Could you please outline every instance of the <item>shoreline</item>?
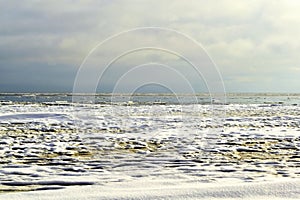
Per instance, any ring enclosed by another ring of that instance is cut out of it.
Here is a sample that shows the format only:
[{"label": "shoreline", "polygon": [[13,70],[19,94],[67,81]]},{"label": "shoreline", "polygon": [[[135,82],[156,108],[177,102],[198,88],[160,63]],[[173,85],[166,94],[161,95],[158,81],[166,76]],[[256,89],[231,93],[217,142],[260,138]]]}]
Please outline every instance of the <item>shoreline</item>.
[{"label": "shoreline", "polygon": [[265,182],[249,183],[242,183],[238,185],[230,183],[226,184],[210,183],[189,183],[179,184],[174,181],[170,183],[168,180],[152,181],[148,180],[134,181],[123,183],[116,183],[108,185],[76,186],[60,190],[51,190],[27,192],[23,192],[0,194],[0,199],[7,199],[14,200],[21,199],[25,200],[34,199],[46,200],[51,199],[61,199],[65,200],[72,199],[104,199],[108,200],[115,199],[177,199],[249,199],[257,198],[272,199],[300,199],[300,190],[298,189],[300,185],[300,179],[281,178],[277,180]]}]

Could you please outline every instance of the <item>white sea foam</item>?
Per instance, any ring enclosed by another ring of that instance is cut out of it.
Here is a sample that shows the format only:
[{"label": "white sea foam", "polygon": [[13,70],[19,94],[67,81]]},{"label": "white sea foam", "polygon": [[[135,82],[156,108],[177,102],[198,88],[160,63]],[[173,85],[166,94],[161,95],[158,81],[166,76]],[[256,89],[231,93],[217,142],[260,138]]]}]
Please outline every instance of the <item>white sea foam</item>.
[{"label": "white sea foam", "polygon": [[[213,114],[209,105],[132,105],[84,104],[78,105],[10,104],[0,106],[0,158],[1,162],[0,179],[4,191],[21,190],[48,190],[22,193],[1,194],[0,199],[75,199],[151,199],[155,198],[166,199],[220,199],[230,199],[263,197],[274,198],[299,198],[299,164],[300,110],[299,106],[289,106],[241,105],[237,104],[223,106],[227,113],[221,124],[215,123]],[[215,132],[209,132],[215,128],[222,128]],[[73,186],[82,184],[90,186]]]}]

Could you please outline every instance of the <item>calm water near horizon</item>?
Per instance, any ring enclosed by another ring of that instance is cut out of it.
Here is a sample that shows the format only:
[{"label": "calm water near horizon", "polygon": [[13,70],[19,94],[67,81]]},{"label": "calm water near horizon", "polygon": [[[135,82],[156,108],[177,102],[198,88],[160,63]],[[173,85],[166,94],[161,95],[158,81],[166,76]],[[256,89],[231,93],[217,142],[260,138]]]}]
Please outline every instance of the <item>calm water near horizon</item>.
[{"label": "calm water near horizon", "polygon": [[[120,103],[125,102],[129,100],[134,102],[138,104],[146,104],[154,102],[164,102],[167,104],[210,104],[212,100],[209,94],[205,93],[199,94],[180,94],[176,95],[174,94],[160,93],[156,94],[152,93],[148,94],[144,93],[134,94],[118,94],[102,93],[98,93],[94,95],[84,94],[77,95],[75,96],[90,97],[95,97],[95,103]],[[226,96],[226,103],[231,104],[283,104],[287,105],[300,104],[300,93],[227,93]],[[25,102],[34,102],[38,103],[47,102],[63,101],[72,102],[73,93],[0,93],[0,101]]]}]

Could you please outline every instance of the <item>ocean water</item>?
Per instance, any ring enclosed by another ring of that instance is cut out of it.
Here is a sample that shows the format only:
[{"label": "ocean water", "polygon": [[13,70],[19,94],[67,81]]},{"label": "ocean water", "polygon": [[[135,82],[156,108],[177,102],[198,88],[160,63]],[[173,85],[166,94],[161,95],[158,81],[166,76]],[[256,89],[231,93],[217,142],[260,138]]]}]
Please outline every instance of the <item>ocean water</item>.
[{"label": "ocean water", "polygon": [[[154,102],[165,102],[169,104],[211,104],[212,100],[210,95],[206,93],[200,94],[180,94],[176,95],[172,94],[135,94],[131,95],[125,94],[114,94],[98,93],[94,95],[83,95],[83,96],[95,98],[93,103],[101,103],[105,104],[114,103],[123,103],[129,100],[141,104],[150,104]],[[300,94],[294,93],[227,93],[226,96],[226,103],[231,104],[283,104],[287,105],[298,104],[300,103]],[[43,103],[48,102],[63,101],[72,102],[73,93],[4,93],[0,93],[0,101],[6,102],[4,101],[20,102]]]},{"label": "ocean water", "polygon": [[[40,94],[0,94],[0,192],[47,190],[62,189],[76,185],[107,185],[119,182],[127,182],[139,180],[169,180],[170,185],[175,182],[215,183],[220,184],[230,181],[236,183],[272,181],[280,177],[291,179],[300,179],[300,94],[227,94],[227,101],[223,104],[211,98],[208,94],[188,95],[152,94],[118,95],[98,94],[92,100],[82,103],[72,102],[72,94]],[[91,99],[91,96],[80,95],[82,99]]]}]

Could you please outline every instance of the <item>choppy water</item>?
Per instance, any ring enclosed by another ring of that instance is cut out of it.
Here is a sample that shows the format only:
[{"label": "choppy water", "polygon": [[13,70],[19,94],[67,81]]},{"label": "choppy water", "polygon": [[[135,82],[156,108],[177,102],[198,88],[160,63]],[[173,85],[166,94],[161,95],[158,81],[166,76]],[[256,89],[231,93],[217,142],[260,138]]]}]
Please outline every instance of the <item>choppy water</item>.
[{"label": "choppy water", "polygon": [[178,97],[166,94],[154,95],[137,95],[133,96],[119,95],[113,98],[109,95],[100,94],[96,96],[96,104],[73,104],[71,94],[0,94],[0,191],[5,192],[9,191],[59,189],[75,185],[104,184],[147,178],[154,179],[167,179],[186,182],[214,182],[221,183],[227,180],[239,182],[251,182],[275,179],[279,177],[284,177],[295,179],[300,177],[300,94],[228,94],[226,105],[211,106],[209,95],[198,95],[196,104],[187,96],[181,96],[185,101],[178,101]]}]

